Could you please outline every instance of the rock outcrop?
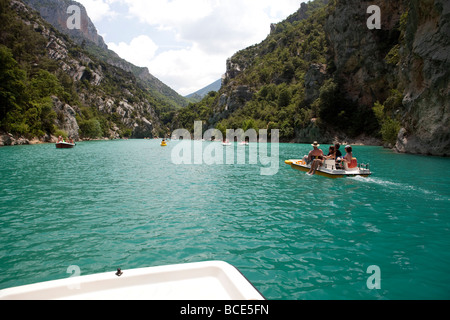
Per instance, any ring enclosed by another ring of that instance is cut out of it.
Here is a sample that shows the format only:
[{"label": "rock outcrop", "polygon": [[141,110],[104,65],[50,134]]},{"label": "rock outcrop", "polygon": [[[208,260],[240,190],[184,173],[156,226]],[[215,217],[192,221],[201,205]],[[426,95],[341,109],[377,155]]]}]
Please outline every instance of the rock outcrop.
[{"label": "rock outcrop", "polygon": [[[100,48],[107,49],[107,45],[105,43],[103,38],[99,35],[95,26],[89,17],[85,8],[82,4],[75,1],[65,0],[52,1],[50,5],[48,1],[36,0],[24,0],[24,2],[34,9],[39,12],[42,18],[59,30],[61,32],[68,35],[80,45],[87,40],[90,41]],[[80,8],[80,29],[69,29],[67,25],[69,17],[74,13],[67,13],[68,9],[72,4]]]},{"label": "rock outcrop", "polygon": [[[48,0],[44,2],[39,0],[23,0],[34,9],[40,12],[41,16],[48,22],[64,34],[66,34],[84,49],[94,55],[108,64],[119,68],[134,75],[137,79],[151,94],[155,95],[164,102],[176,108],[187,105],[187,100],[154,76],[149,71],[147,67],[138,67],[127,61],[121,58],[114,52],[109,50],[102,37],[98,34],[95,26],[90,19],[84,6],[76,1],[66,0]],[[80,29],[69,29],[67,26],[67,21],[71,15],[66,12],[70,5],[74,5],[80,8],[81,16],[81,22]]]},{"label": "rock outcrop", "polygon": [[[414,1],[364,1],[350,0],[348,1],[336,1],[335,11],[328,19],[326,27],[329,40],[331,44],[336,70],[335,76],[342,80],[344,91],[347,98],[357,103],[360,108],[370,108],[376,101],[383,102],[389,97],[390,89],[400,90],[403,95],[403,109],[395,110],[403,127],[399,134],[396,150],[403,152],[436,155],[450,155],[450,122],[449,118],[450,96],[450,3],[444,0]],[[381,29],[369,30],[366,26],[366,16],[360,14],[366,11],[369,5],[378,5],[381,10]],[[386,58],[391,51],[398,56],[398,62],[390,63]],[[406,19],[406,27],[401,25],[401,18]]]},{"label": "rock outcrop", "polygon": [[405,38],[405,44],[402,49],[402,58],[399,65],[401,81],[404,88],[404,94],[402,116],[403,129],[399,133],[396,149],[401,152],[446,156],[450,156],[450,2],[445,0],[424,1],[412,0],[409,4]]},{"label": "rock outcrop", "polygon": [[[399,122],[402,128],[399,133],[395,149],[400,152],[441,156],[450,155],[450,2],[446,0],[402,0],[398,1],[378,0],[367,1],[351,0],[334,0],[327,5],[324,29],[328,47],[327,64],[313,62],[304,73],[295,72],[296,76],[303,75],[303,79],[284,79],[281,72],[272,74],[270,78],[255,71],[261,63],[262,56],[291,42],[303,43],[304,38],[294,39],[289,37],[287,30],[294,30],[299,20],[307,19],[310,14],[308,7],[327,3],[318,1],[303,4],[298,11],[279,24],[272,24],[270,36],[261,44],[242,50],[227,61],[227,68],[216,113],[241,109],[263,85],[304,82],[304,96],[299,108],[310,108],[314,103],[322,109],[324,101],[318,99],[322,89],[330,78],[337,87],[335,99],[330,102],[329,112],[336,105],[335,113],[351,119],[360,115],[362,121],[373,115],[372,109],[377,102],[390,106],[387,116]],[[294,141],[303,141],[304,137],[320,136],[326,140],[335,130],[332,122],[328,123],[326,130],[318,131],[315,122],[308,123],[306,110],[296,118],[301,118],[302,126],[293,128],[296,133]],[[380,20],[381,28],[370,29],[367,24],[371,14],[366,11],[374,4],[381,9]],[[377,135],[378,130],[372,120],[367,122],[371,131],[363,125],[355,136]],[[243,80],[248,69],[253,73],[248,84]],[[350,106],[343,112],[339,104]],[[316,117],[314,110],[309,116]]]},{"label": "rock outcrop", "polygon": [[[106,50],[104,43],[81,5],[72,1],[59,1],[51,0],[43,2],[31,0],[27,1],[42,13],[50,21],[45,21],[39,14],[19,0],[11,0],[11,7],[16,15],[16,19],[31,27],[42,39],[41,43],[46,43],[42,54],[47,61],[51,61],[53,74],[58,76],[58,81],[64,81],[64,93],[52,96],[53,108],[56,114],[54,125],[76,141],[85,137],[80,135],[81,121],[92,119],[102,122],[102,131],[106,138],[118,138],[124,136],[138,138],[159,136],[164,129],[155,110],[159,106],[175,108],[182,106],[169,97],[173,92],[164,84],[150,74],[147,68],[139,68],[117,57],[116,64],[109,64],[107,59],[101,59],[97,56],[82,48],[88,41],[92,45],[98,46],[98,50]],[[81,35],[70,38],[54,29],[60,29],[72,37],[64,26],[67,19],[67,6],[75,3],[82,8],[82,19],[81,30],[76,31]],[[4,133],[0,142],[4,145],[10,145],[28,143],[21,137],[17,137]],[[52,137],[46,136],[37,138],[42,141],[51,141]],[[151,88],[147,85],[151,82],[157,84]],[[32,68],[41,67],[36,63]],[[80,46],[73,42],[82,42]],[[185,99],[180,96],[180,102]]]},{"label": "rock outcrop", "polygon": [[77,107],[73,107],[67,104],[60,101],[58,97],[54,96],[52,97],[53,103],[53,108],[57,114],[57,126],[63,130],[67,133],[68,137],[70,137],[76,141],[80,139],[79,132],[79,127],[78,123],[76,119],[76,115],[80,112]]},{"label": "rock outcrop", "polygon": [[[384,59],[393,46],[397,44],[400,34],[398,27],[401,16],[405,9],[401,1],[369,1],[349,0],[347,1],[336,1],[336,7],[328,17],[325,27],[333,61],[336,69],[334,77],[342,83],[342,89],[345,93],[346,98],[356,103],[362,108],[371,108],[376,101],[385,101],[389,95],[389,91],[396,79],[395,67],[387,63]],[[381,10],[381,29],[369,29],[366,22],[370,15],[365,13],[370,5],[378,5]]]}]

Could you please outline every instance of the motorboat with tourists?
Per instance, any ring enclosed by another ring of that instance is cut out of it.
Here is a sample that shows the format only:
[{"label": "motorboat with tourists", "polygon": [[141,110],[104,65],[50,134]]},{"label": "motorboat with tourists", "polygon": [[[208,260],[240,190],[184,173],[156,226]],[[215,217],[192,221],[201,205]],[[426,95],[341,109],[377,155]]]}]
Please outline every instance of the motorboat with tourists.
[{"label": "motorboat with tourists", "polygon": [[56,144],[56,148],[59,149],[66,149],[73,148],[75,147],[75,143],[63,142],[57,142]]},{"label": "motorboat with tourists", "polygon": [[56,144],[56,148],[59,149],[69,149],[75,147],[76,144],[75,143],[72,138],[66,139],[68,138],[64,138],[61,136],[59,136],[57,141]]},{"label": "motorboat with tourists", "polygon": [[[370,170],[370,164],[358,164],[357,159],[353,157],[351,163],[343,162],[337,162],[336,160],[326,159],[322,162],[324,163],[316,169],[315,174],[331,178],[355,177],[356,176],[369,177],[372,173]],[[304,160],[294,160],[286,160],[285,163],[290,166],[294,169],[305,172],[309,172],[311,168],[311,163],[309,164]]]},{"label": "motorboat with tourists", "polygon": [[45,282],[0,290],[0,300],[121,300],[125,299],[134,300],[265,300],[261,293],[253,286],[237,268],[223,261],[198,262],[127,270],[118,269],[110,272],[83,276],[73,276],[66,279]]}]

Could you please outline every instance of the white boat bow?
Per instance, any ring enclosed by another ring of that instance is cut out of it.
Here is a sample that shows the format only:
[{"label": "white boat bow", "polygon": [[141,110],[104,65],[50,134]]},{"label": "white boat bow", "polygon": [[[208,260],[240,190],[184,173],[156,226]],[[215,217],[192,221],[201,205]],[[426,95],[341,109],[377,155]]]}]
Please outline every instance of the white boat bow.
[{"label": "white boat bow", "polygon": [[76,277],[40,283],[13,288],[0,290],[0,300],[265,300],[259,292],[234,266],[222,261],[203,262],[128,270],[123,270],[120,276],[113,272]]}]

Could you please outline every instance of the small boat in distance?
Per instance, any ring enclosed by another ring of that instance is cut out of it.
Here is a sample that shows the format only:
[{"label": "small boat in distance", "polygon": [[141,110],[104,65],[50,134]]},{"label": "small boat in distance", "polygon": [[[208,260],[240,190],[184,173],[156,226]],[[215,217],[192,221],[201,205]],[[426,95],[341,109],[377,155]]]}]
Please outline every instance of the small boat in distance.
[{"label": "small boat in distance", "polygon": [[162,147],[167,146],[167,143],[164,139],[161,143],[161,146],[164,146]]},{"label": "small boat in distance", "polygon": [[66,139],[65,139],[61,136],[59,136],[56,144],[56,148],[59,149],[67,149],[75,147],[76,144],[74,142],[72,138]]},{"label": "small boat in distance", "polygon": [[56,148],[59,149],[67,149],[75,147],[75,144],[74,143],[62,142],[57,142],[56,144]]}]

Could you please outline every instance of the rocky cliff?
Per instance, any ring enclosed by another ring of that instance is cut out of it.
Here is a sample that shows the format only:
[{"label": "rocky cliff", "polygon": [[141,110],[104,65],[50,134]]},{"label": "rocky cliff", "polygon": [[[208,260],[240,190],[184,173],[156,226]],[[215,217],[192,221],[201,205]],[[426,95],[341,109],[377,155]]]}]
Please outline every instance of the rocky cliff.
[{"label": "rocky cliff", "polygon": [[[390,98],[392,89],[399,91],[403,97],[403,101],[395,111],[402,127],[395,147],[398,151],[436,155],[450,155],[449,93],[450,87],[450,2],[443,0],[419,1],[355,1],[336,1],[334,13],[329,16],[326,26],[327,35],[332,49],[333,61],[336,67],[335,76],[342,81],[342,88],[348,98],[363,108],[371,108],[377,101],[384,102]],[[381,10],[381,29],[368,30],[366,20],[369,15],[360,15],[371,5],[377,5]]]},{"label": "rocky cliff", "polygon": [[445,0],[431,0],[423,1],[413,0],[409,1],[404,42],[401,48],[401,59],[398,65],[398,71],[401,85],[404,89],[403,107],[401,111],[402,128],[399,134],[396,149],[401,152],[418,153],[436,155],[450,155],[450,2]]},{"label": "rocky cliff", "polygon": [[[40,13],[42,17],[59,31],[64,34],[66,34],[84,49],[101,60],[103,60],[109,64],[120,68],[127,72],[131,72],[150,93],[166,103],[176,108],[187,105],[187,100],[162,82],[150,73],[147,67],[138,67],[127,61],[121,58],[114,52],[109,50],[102,37],[98,34],[95,26],[89,17],[85,7],[81,4],[75,1],[69,0],[25,0],[23,1]],[[69,15],[67,11],[70,5],[74,5],[80,9],[80,29],[69,29],[67,26]]]},{"label": "rocky cliff", "polygon": [[[89,17],[85,7],[79,3],[68,0],[48,1],[36,0],[25,0],[24,2],[34,9],[39,12],[43,19],[58,29],[58,31],[68,34],[74,41],[80,45],[87,40],[92,42],[100,48],[107,49],[104,39],[98,34],[95,26]],[[69,5],[75,5],[80,8],[80,29],[69,29],[67,26],[67,22],[70,15],[67,12]]]},{"label": "rocky cliff", "polygon": [[97,138],[104,137],[111,138],[128,137],[141,138],[161,135],[167,131],[159,119],[161,113],[171,109],[165,101],[150,93],[147,87],[132,73],[111,64],[86,51],[41,18],[39,14],[20,1],[11,1],[1,0],[0,6],[2,18],[0,44],[1,58],[7,62],[4,82],[0,84],[2,97],[8,97],[1,109],[0,125],[1,137],[0,145],[10,145],[27,143],[36,136],[42,141],[51,141],[55,139],[54,135],[64,134],[77,140],[81,138]]},{"label": "rocky cliff", "polygon": [[[282,22],[271,26],[271,33],[262,43],[240,51],[226,62],[227,69],[219,96],[211,107],[214,114],[206,120],[209,126],[241,127],[250,120],[255,128],[279,128],[284,141],[307,142],[314,139],[325,142],[366,140],[373,141],[384,140],[384,144],[402,152],[436,155],[450,155],[449,91],[450,87],[450,2],[445,0],[425,0],[399,1],[377,0],[370,1],[348,0],[316,1],[302,3],[299,10]],[[380,28],[369,29],[367,23],[372,14],[368,9],[373,4],[380,8]]]}]

